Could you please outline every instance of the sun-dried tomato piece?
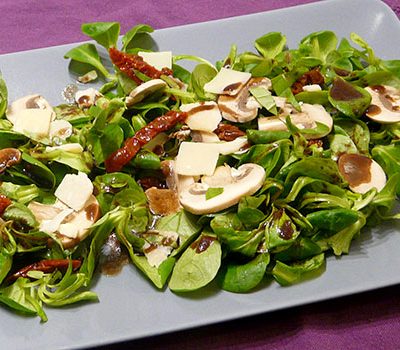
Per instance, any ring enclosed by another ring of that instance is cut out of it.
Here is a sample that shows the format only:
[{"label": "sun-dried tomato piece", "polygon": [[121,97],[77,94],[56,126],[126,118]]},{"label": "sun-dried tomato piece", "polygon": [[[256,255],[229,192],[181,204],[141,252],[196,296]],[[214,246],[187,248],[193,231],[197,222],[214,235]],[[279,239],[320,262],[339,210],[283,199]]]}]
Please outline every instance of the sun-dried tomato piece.
[{"label": "sun-dried tomato piece", "polygon": [[307,85],[316,84],[320,85],[324,84],[324,77],[320,72],[318,68],[315,68],[305,73],[299,78],[297,80],[292,86],[291,89],[293,94],[297,94],[303,91],[303,86]]},{"label": "sun-dried tomato piece", "polygon": [[217,128],[214,132],[218,137],[221,141],[232,141],[239,137],[246,135],[246,133],[238,128],[237,126],[226,124],[220,123]]},{"label": "sun-dried tomato piece", "polygon": [[73,271],[77,270],[81,265],[81,260],[57,259],[50,259],[48,260],[42,260],[34,263],[30,265],[24,267],[7,278],[7,281],[10,282],[14,281],[20,277],[27,278],[29,271],[41,271],[45,273],[50,273],[55,271],[56,269],[61,270],[66,270],[71,262]]},{"label": "sun-dried tomato piece", "polygon": [[113,47],[109,49],[109,53],[112,63],[116,66],[124,73],[133,80],[139,85],[144,81],[137,77],[134,70],[138,71],[153,79],[160,78],[161,75],[172,75],[172,70],[168,68],[163,68],[161,71],[152,66],[145,62],[141,56],[132,54],[128,54],[120,51]]},{"label": "sun-dried tomato piece", "polygon": [[186,112],[169,111],[166,114],[156,118],[144,127],[136,132],[134,136],[126,140],[124,146],[114,152],[106,159],[105,163],[106,171],[111,172],[119,171],[125,165],[135,156],[142,146],[146,144],[160,133],[168,130],[175,126],[177,123],[186,121],[187,116]]},{"label": "sun-dried tomato piece", "polygon": [[0,216],[4,213],[5,209],[10,205],[11,205],[12,202],[7,196],[0,194]]}]

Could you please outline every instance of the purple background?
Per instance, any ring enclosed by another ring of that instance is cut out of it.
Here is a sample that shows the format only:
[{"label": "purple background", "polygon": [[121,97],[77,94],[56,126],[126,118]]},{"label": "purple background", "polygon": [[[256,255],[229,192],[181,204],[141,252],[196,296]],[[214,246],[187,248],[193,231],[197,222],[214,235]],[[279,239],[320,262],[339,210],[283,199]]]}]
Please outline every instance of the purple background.
[{"label": "purple background", "polygon": [[[110,348],[165,349],[270,349],[391,349],[400,348],[400,308],[399,285],[384,289],[281,311],[224,323],[116,345]],[[313,0],[180,0],[173,1],[138,0],[122,0],[113,2],[82,0],[57,1],[45,0],[0,0],[1,27],[0,36],[0,54],[87,40],[80,32],[81,23],[95,21],[120,21],[122,26],[122,33],[137,23],[148,23],[156,29],[252,13],[313,2]],[[385,0],[395,12],[400,16],[400,0]]]}]

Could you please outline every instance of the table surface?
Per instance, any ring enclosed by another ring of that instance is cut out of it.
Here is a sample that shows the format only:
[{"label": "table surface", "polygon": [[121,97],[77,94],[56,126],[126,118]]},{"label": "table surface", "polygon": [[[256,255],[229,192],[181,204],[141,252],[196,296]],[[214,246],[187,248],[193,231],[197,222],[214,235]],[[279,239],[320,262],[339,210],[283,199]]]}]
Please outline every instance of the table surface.
[{"label": "table surface", "polygon": [[[300,349],[392,349],[400,347],[400,319],[399,286],[382,289],[314,304],[199,328],[108,346],[107,349],[135,348],[140,349],[193,349]],[[253,13],[313,2],[316,0],[186,0],[159,1],[153,0],[119,0],[116,5],[97,0],[88,1],[78,0],[61,1],[41,0],[1,0],[2,28],[0,36],[0,54],[88,40],[79,30],[82,23],[96,21],[120,21],[123,33],[136,23],[148,23],[156,29]],[[400,0],[386,0],[385,2],[400,16]]]}]

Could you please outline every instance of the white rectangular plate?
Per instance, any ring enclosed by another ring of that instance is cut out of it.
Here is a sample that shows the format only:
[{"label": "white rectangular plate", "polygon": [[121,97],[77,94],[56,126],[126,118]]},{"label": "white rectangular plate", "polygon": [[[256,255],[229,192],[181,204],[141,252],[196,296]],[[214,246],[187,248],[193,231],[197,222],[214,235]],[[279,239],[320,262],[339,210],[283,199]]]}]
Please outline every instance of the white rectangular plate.
[{"label": "white rectangular plate", "polygon": [[[158,291],[132,266],[125,267],[122,273],[115,277],[100,276],[92,289],[99,294],[100,302],[58,309],[47,309],[49,321],[42,325],[37,318],[27,318],[13,314],[5,309],[0,308],[0,344],[3,349],[25,348],[34,349],[78,348],[105,344],[199,326],[327,299],[400,283],[400,228],[392,223],[371,231],[363,231],[361,238],[355,241],[348,256],[328,258],[326,271],[321,277],[298,285],[284,288],[275,283],[249,294],[242,295],[224,292],[212,286],[192,294],[178,296],[168,291]],[[340,37],[348,37],[351,32],[356,32],[372,45],[377,55],[387,59],[399,59],[400,35],[400,23],[392,11],[383,3],[377,0],[329,0],[307,5],[227,19],[160,30],[153,35],[157,50],[172,50],[174,54],[192,54],[204,57],[213,62],[226,56],[232,44],[237,44],[239,51],[253,50],[253,43],[256,38],[270,31],[281,31],[287,36],[289,47],[294,47],[300,39],[311,32],[322,30],[332,30]],[[68,63],[62,55],[75,45],[60,46],[0,56],[0,68],[8,85],[11,100],[30,93],[41,93],[54,104],[62,102],[61,91],[69,83],[74,82],[67,71]]]}]

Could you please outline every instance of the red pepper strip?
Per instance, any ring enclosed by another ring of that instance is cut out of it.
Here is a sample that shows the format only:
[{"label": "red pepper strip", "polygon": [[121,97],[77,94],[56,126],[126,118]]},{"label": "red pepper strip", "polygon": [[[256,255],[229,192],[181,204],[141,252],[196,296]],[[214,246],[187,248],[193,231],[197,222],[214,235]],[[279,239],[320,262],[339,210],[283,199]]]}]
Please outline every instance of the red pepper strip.
[{"label": "red pepper strip", "polygon": [[112,63],[116,66],[124,73],[133,80],[139,85],[142,83],[142,80],[138,78],[135,74],[134,70],[138,71],[153,79],[160,78],[161,75],[172,75],[172,70],[168,68],[163,68],[161,71],[150,65],[144,61],[142,57],[137,55],[124,53],[113,47],[109,49],[109,53]]},{"label": "red pepper strip", "polygon": [[74,271],[78,269],[81,265],[81,260],[57,259],[51,259],[49,260],[43,260],[36,262],[21,269],[7,278],[7,282],[12,282],[21,277],[28,278],[28,271],[41,271],[45,273],[50,273],[58,269],[66,270],[71,262]]},{"label": "red pepper strip", "polygon": [[0,217],[3,214],[5,210],[12,202],[9,198],[4,195],[0,194]]},{"label": "red pepper strip", "polygon": [[125,165],[135,156],[142,146],[146,144],[160,133],[168,130],[175,126],[177,123],[186,121],[187,116],[186,112],[169,111],[166,114],[156,118],[143,128],[137,131],[134,136],[126,140],[124,146],[114,152],[106,159],[105,163],[106,171],[111,172],[120,171],[124,165]]}]

